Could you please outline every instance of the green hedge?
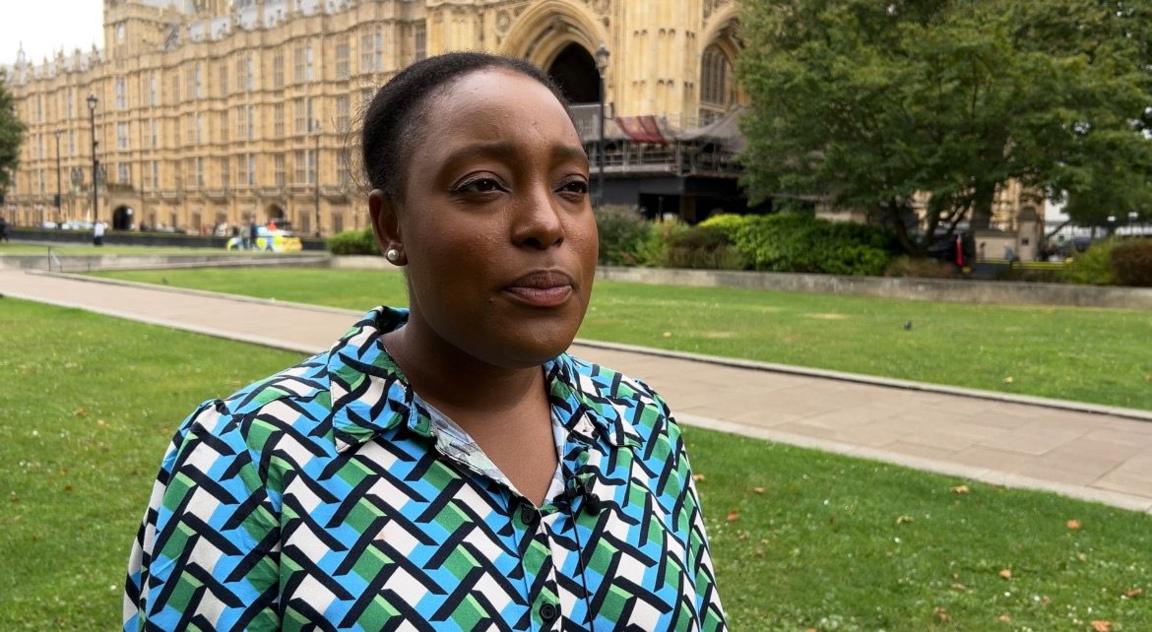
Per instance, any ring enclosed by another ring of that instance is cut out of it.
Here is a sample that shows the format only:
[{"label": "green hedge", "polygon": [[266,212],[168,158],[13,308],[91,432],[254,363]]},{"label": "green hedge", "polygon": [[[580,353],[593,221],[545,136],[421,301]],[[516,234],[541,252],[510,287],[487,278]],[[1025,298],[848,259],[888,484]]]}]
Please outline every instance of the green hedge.
[{"label": "green hedge", "polygon": [[1143,238],[1127,240],[1117,243],[1110,253],[1110,262],[1115,279],[1119,285],[1141,287],[1152,287],[1152,239]]},{"label": "green hedge", "polygon": [[1059,273],[1062,280],[1070,283],[1100,285],[1114,285],[1116,281],[1111,262],[1111,254],[1117,242],[1114,238],[1093,243],[1085,252],[1077,254],[1065,268]]},{"label": "green hedge", "polygon": [[368,229],[342,232],[328,238],[327,247],[330,252],[335,255],[382,255],[372,230]]},{"label": "green hedge", "polygon": [[730,243],[726,231],[714,226],[697,226],[677,232],[669,236],[663,259],[665,267],[678,268],[721,269],[740,270],[746,267],[745,257]]},{"label": "green hedge", "polygon": [[638,256],[644,241],[649,238],[650,224],[637,212],[627,207],[619,206],[604,206],[594,209],[599,238],[599,263],[610,265],[637,265],[641,264]]},{"label": "green hedge", "polygon": [[703,222],[700,226],[717,228],[725,233],[728,240],[745,259],[751,269],[765,271],[870,276],[878,276],[883,274],[895,249],[891,235],[878,227],[849,223],[834,223],[805,214],[781,213],[772,215],[752,215],[748,216],[718,215]]}]

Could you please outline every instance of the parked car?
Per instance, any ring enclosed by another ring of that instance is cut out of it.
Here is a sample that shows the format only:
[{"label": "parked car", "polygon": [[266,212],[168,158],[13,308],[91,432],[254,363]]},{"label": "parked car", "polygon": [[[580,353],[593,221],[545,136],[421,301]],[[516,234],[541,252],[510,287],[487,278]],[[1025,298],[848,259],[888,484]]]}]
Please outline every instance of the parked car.
[{"label": "parked car", "polygon": [[[302,248],[301,240],[290,230],[279,228],[271,229],[265,226],[260,226],[254,249],[258,251],[285,252],[299,252]],[[231,237],[226,244],[226,250],[238,250],[243,248],[243,237]]]}]

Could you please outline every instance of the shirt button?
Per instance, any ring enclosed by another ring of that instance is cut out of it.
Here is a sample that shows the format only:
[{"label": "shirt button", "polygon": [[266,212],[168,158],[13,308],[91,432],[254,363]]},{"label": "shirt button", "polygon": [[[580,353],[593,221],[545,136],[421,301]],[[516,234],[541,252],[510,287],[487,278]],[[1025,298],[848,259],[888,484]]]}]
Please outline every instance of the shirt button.
[{"label": "shirt button", "polygon": [[539,613],[541,618],[544,622],[549,623],[555,620],[559,614],[559,608],[553,603],[547,602],[540,606]]},{"label": "shirt button", "polygon": [[520,512],[520,517],[522,522],[527,525],[531,525],[535,523],[537,516],[537,512],[535,508],[529,505],[522,505]]}]

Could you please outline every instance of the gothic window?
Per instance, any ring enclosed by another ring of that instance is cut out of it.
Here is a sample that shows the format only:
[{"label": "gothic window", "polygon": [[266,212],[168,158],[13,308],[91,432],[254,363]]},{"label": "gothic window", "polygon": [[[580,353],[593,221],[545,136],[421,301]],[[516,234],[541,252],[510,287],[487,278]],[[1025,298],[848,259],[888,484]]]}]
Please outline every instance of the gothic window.
[{"label": "gothic window", "polygon": [[348,79],[350,75],[349,60],[350,47],[346,38],[341,38],[338,42],[335,51],[335,58],[336,56],[335,67],[336,79],[341,80]]},{"label": "gothic window", "polygon": [[706,104],[726,109],[731,102],[731,90],[730,86],[731,64],[725,54],[719,47],[712,45],[705,50],[701,64],[701,101]]}]

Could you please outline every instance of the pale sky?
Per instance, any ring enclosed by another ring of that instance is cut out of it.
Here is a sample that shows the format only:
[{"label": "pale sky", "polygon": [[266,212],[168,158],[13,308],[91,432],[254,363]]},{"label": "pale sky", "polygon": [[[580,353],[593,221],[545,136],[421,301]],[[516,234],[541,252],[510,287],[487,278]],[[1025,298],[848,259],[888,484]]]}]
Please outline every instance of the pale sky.
[{"label": "pale sky", "polygon": [[89,50],[94,43],[99,48],[103,48],[103,0],[0,0],[0,65],[10,65],[15,62],[21,43],[29,60],[39,64],[44,57],[51,57],[56,49],[64,49],[66,53],[78,47],[83,51]]}]

